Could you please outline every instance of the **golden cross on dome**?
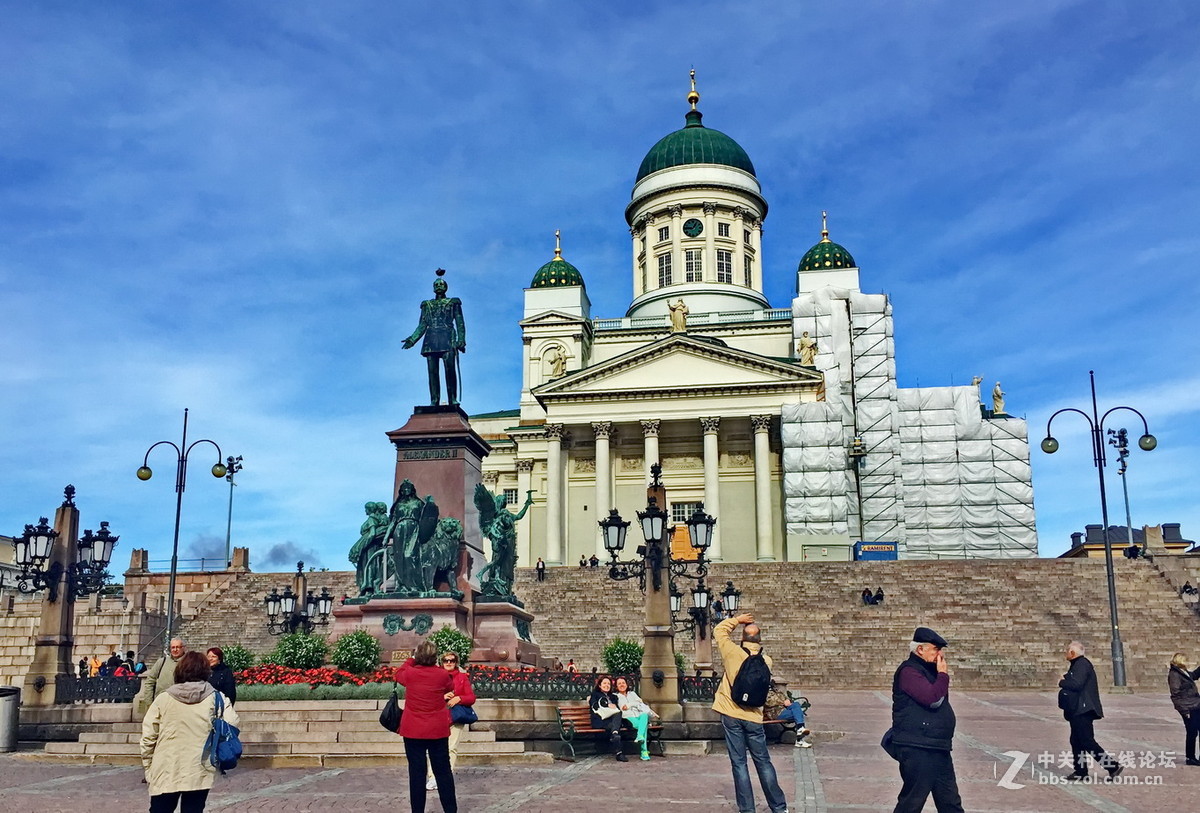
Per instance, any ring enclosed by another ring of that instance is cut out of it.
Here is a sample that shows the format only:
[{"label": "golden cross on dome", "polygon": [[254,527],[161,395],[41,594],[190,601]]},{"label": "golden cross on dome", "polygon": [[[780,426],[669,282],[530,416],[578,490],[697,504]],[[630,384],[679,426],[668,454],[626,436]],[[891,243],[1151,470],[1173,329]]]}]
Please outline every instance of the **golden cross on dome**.
[{"label": "golden cross on dome", "polygon": [[556,229],[555,234],[556,242],[555,255],[555,259],[561,260],[561,247],[560,230]]},{"label": "golden cross on dome", "polygon": [[687,98],[688,101],[691,105],[692,110],[696,110],[700,96],[696,89],[695,74],[695,69],[690,69],[690,80],[691,88]]},{"label": "golden cross on dome", "polygon": [[822,210],[822,238],[821,242],[830,242],[829,237],[829,231],[827,227],[827,211]]}]

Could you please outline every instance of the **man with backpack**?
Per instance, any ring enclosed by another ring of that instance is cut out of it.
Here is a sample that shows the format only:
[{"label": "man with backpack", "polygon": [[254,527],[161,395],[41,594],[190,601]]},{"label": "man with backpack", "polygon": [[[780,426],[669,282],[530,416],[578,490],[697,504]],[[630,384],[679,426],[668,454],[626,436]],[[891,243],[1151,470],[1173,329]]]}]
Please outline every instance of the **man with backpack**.
[{"label": "man with backpack", "polygon": [[[751,813],[756,809],[747,762],[747,751],[752,758],[771,813],[787,813],[787,803],[770,759],[763,724],[763,706],[770,688],[770,670],[772,662],[762,651],[760,628],[754,624],[752,615],[745,613],[718,623],[712,634],[723,664],[724,676],[717,688],[712,708],[720,715],[728,754],[731,762],[737,808],[743,813]],[[732,633],[739,625],[744,625],[740,645],[732,640]]]}]

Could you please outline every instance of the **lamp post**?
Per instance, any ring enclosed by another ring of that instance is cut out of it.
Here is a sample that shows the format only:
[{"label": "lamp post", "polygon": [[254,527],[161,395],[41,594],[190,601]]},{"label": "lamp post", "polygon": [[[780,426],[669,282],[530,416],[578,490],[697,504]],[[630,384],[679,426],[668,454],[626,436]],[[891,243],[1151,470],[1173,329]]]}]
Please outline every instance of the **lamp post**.
[{"label": "lamp post", "polygon": [[[666,492],[661,480],[661,464],[651,465],[652,480],[647,490],[647,508],[637,513],[644,544],[638,546],[636,559],[622,561],[618,558],[623,551],[630,522],[624,520],[614,507],[608,517],[599,522],[605,547],[610,556],[608,578],[618,581],[636,579],[645,596],[644,653],[642,670],[644,697],[662,706],[664,719],[677,720],[682,718],[677,670],[674,659],[674,624],[671,595],[675,577],[697,580],[699,589],[705,592],[704,603],[708,596],[703,580],[709,571],[705,553],[711,544],[716,519],[705,513],[701,504],[687,521],[690,544],[697,554],[695,562],[672,559],[668,541],[674,529],[667,525],[667,515],[659,505],[665,502]],[[693,601],[698,600],[693,590]]]},{"label": "lamp post", "polygon": [[234,475],[242,470],[242,456],[234,457],[229,455],[226,459],[226,467],[227,471],[225,478],[229,483],[230,487],[228,508],[225,556],[226,567],[231,567],[231,532],[233,496],[235,483]]},{"label": "lamp post", "polygon": [[1065,412],[1074,412],[1081,415],[1089,425],[1092,434],[1093,460],[1098,472],[1104,541],[1107,583],[1111,629],[1111,643],[1114,685],[1118,687],[1126,687],[1125,658],[1119,628],[1116,590],[1111,541],[1108,532],[1108,513],[1104,472],[1105,462],[1104,422],[1111,413],[1122,410],[1133,412],[1142,420],[1144,431],[1138,442],[1139,447],[1145,451],[1151,451],[1157,447],[1157,439],[1150,434],[1145,417],[1136,409],[1126,406],[1111,407],[1101,417],[1097,404],[1094,371],[1090,371],[1092,416],[1076,408],[1064,408],[1053,413],[1048,421],[1046,438],[1041,441],[1041,451],[1053,455],[1059,448],[1059,444],[1049,431],[1054,418]]},{"label": "lamp post", "polygon": [[[1108,443],[1116,448],[1119,465],[1118,473],[1121,478],[1126,518],[1128,550],[1133,550],[1135,544],[1132,531],[1131,516],[1127,482],[1127,474],[1129,451],[1127,429],[1122,428],[1118,430],[1108,430]],[[1147,543],[1144,535],[1141,550],[1136,554],[1144,556],[1147,549]]]},{"label": "lamp post", "polygon": [[288,634],[299,631],[309,635],[319,626],[328,624],[334,598],[327,587],[322,587],[319,596],[307,589],[307,582],[304,572],[304,562],[297,562],[297,572],[292,585],[286,586],[281,595],[275,587],[263,600],[268,619],[268,632],[272,635]]},{"label": "lamp post", "polygon": [[167,622],[164,640],[169,641],[173,633],[173,626],[175,618],[175,604],[174,599],[176,586],[180,524],[183,494],[185,490],[188,456],[195,446],[206,443],[211,445],[216,449],[217,461],[211,468],[212,475],[216,478],[224,477],[227,472],[226,466],[221,462],[221,449],[214,441],[207,439],[196,440],[189,446],[187,441],[188,409],[184,409],[182,442],[178,445],[171,441],[163,440],[150,445],[145,454],[143,464],[136,473],[139,480],[148,481],[152,476],[152,471],[148,466],[148,456],[153,449],[161,445],[168,445],[175,449],[177,456],[176,480],[175,489],[177,494],[168,595]]}]

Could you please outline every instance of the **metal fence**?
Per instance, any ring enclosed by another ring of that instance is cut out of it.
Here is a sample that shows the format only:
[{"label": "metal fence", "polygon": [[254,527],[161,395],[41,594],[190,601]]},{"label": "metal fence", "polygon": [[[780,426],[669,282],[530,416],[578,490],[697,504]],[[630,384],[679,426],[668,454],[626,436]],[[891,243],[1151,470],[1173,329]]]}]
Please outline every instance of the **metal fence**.
[{"label": "metal fence", "polygon": [[680,679],[680,696],[683,701],[696,702],[711,702],[715,697],[715,691],[722,676],[709,676],[707,677],[682,675]]},{"label": "metal fence", "polygon": [[60,674],[56,676],[55,691],[55,704],[70,704],[83,702],[106,703],[126,703],[131,702],[141,686],[141,680],[131,677],[102,676],[81,678],[72,674]]},{"label": "metal fence", "polygon": [[[562,701],[583,701],[588,699],[597,681],[606,674],[594,671],[589,673],[573,673],[561,671],[519,671],[498,669],[491,667],[469,667],[468,672],[476,695],[481,698]],[[697,702],[712,702],[719,678],[680,675],[681,700]],[[639,688],[640,677],[636,675],[624,676],[636,692]]]}]

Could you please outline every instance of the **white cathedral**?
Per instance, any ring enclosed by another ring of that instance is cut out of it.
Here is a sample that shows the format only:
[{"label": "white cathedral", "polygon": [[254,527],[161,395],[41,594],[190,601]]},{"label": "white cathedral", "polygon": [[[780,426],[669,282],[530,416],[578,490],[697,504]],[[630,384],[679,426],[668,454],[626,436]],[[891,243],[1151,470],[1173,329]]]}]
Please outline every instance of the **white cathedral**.
[{"label": "white cathedral", "polygon": [[718,519],[709,557],[730,562],[847,559],[854,541],[895,543],[900,558],[1036,557],[1037,547],[1026,422],[980,404],[978,385],[900,389],[896,380],[891,306],[886,295],[863,293],[852,254],[829,238],[828,228],[798,263],[796,295],[788,307],[772,308],[763,292],[762,225],[768,210],[750,157],[731,137],[703,125],[694,82],[683,127],[658,141],[641,162],[625,214],[632,239],[633,298],[623,317],[593,318],[582,273],[562,257],[560,245],[525,290],[522,330],[523,382],[518,409],[471,416],[471,424],[494,448],[483,464],[484,483],[519,506],[531,490],[535,501],[518,527],[519,563],[577,564],[581,556],[606,558],[597,523],[616,507],[627,520],[644,507],[650,465],[661,462],[672,521],[681,525],[699,504]]}]

